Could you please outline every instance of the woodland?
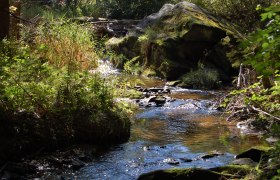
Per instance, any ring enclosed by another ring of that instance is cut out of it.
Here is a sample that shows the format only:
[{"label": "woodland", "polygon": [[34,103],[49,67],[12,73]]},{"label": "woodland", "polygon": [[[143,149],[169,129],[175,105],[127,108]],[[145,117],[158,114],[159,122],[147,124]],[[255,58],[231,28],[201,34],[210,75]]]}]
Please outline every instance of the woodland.
[{"label": "woodland", "polygon": [[[261,154],[256,166],[241,165],[220,167],[204,170],[194,168],[186,169],[156,171],[140,175],[138,179],[159,179],[163,177],[170,179],[192,179],[206,177],[214,179],[280,179],[280,17],[280,4],[278,0],[136,0],[1,0],[0,9],[0,177],[4,179],[26,179],[38,177],[44,179],[38,172],[38,167],[23,168],[22,158],[40,156],[42,152],[51,153],[61,149],[84,144],[110,147],[114,145],[127,142],[132,134],[131,129],[135,122],[135,113],[141,104],[115,100],[121,98],[138,99],[137,103],[147,97],[147,92],[155,89],[139,90],[139,79],[130,80],[132,75],[142,76],[152,79],[159,79],[166,82],[165,86],[174,86],[188,89],[221,92],[215,99],[215,108],[224,114],[226,121],[245,124],[249,128],[262,133],[262,138],[272,137],[276,140],[267,147],[257,151]],[[117,75],[105,77],[99,73],[94,73],[105,60],[113,64],[114,68],[120,69],[125,77]],[[170,93],[169,89],[164,88],[157,91],[157,95],[149,95],[149,101],[161,106],[169,100],[159,93]],[[71,166],[79,166],[82,162],[72,161]]]}]

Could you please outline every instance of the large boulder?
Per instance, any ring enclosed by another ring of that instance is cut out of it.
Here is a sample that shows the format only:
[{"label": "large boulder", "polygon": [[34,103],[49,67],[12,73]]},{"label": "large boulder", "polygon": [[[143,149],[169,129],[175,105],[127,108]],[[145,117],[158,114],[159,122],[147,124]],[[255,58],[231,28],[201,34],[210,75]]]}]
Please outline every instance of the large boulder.
[{"label": "large boulder", "polygon": [[130,32],[127,36],[122,39],[107,42],[107,47],[114,50],[118,53],[122,53],[127,59],[131,59],[136,56],[141,56],[140,63],[144,69],[152,69],[157,75],[170,80],[178,79],[182,75],[198,68],[198,63],[203,64],[203,67],[214,69],[218,72],[222,81],[227,81],[231,80],[231,76],[235,73],[231,65],[226,56],[226,48],[225,44],[231,43],[242,36],[231,25],[224,21],[214,17],[212,14],[194,4],[186,2],[182,2],[175,5],[169,4],[164,5],[160,11],[145,18],[138,24],[138,28],[134,32]]}]

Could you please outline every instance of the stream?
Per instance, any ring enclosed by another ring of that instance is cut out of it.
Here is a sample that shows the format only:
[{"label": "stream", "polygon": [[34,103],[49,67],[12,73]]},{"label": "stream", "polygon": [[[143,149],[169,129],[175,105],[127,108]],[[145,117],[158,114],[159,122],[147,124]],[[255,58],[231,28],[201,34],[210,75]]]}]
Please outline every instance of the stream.
[{"label": "stream", "polygon": [[[137,179],[142,173],[146,173],[154,170],[174,168],[191,168],[195,167],[206,168],[212,168],[229,164],[233,161],[235,155],[244,151],[254,146],[266,144],[260,135],[256,134],[245,134],[237,127],[235,122],[226,122],[226,115],[216,110],[215,105],[215,97],[219,96],[221,92],[217,91],[211,91],[193,90],[174,87],[165,87],[165,82],[161,80],[129,75],[124,75],[125,82],[131,81],[129,85],[139,81],[139,84],[135,84],[146,90],[164,89],[168,89],[165,103],[161,104],[151,104],[147,103],[141,104],[141,102],[155,96],[155,94],[140,100],[134,101],[139,107],[134,113],[134,117],[132,121],[131,136],[128,142],[110,147],[103,147],[87,145],[83,146],[79,145],[61,150],[51,153],[39,154],[37,158],[32,158],[25,160],[25,164],[13,166],[24,170],[29,166],[36,167],[36,171],[31,173],[27,173],[27,177],[31,179],[39,177],[43,179],[91,179],[128,180]],[[105,76],[117,76],[122,79],[123,74],[112,68],[110,64],[102,62],[98,70]],[[11,177],[8,173],[7,177]]]},{"label": "stream", "polygon": [[[195,167],[210,168],[229,164],[233,160],[235,155],[255,145],[259,145],[263,143],[261,139],[256,135],[245,135],[241,134],[235,123],[226,122],[225,117],[219,112],[213,108],[213,99],[218,92],[208,91],[193,90],[178,88],[171,88],[171,93],[169,96],[176,100],[167,103],[161,107],[151,106],[153,107],[143,107],[135,113],[135,119],[132,126],[131,135],[129,142],[105,149],[98,153],[94,160],[86,166],[80,169],[75,175],[78,179],[117,179],[121,180],[126,179],[136,179],[140,174],[155,170],[172,168]],[[146,88],[155,86],[157,87],[165,85],[162,81],[142,78]],[[203,155],[214,153],[219,154],[212,158],[202,158]]]}]

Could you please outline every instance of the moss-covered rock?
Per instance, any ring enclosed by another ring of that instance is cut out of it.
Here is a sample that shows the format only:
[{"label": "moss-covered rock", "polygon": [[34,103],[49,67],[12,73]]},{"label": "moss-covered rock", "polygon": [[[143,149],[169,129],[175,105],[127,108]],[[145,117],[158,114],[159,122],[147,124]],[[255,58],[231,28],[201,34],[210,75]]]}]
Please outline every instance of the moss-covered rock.
[{"label": "moss-covered rock", "polygon": [[181,180],[202,180],[200,179],[215,180],[223,178],[221,177],[223,176],[219,173],[214,172],[212,171],[201,169],[192,168],[190,169],[177,169],[159,170],[155,171],[140,175],[138,179],[139,180],[160,180],[164,179]]},{"label": "moss-covered rock", "polygon": [[232,179],[241,179],[245,177],[252,172],[253,169],[251,167],[243,165],[227,165],[229,166],[225,166],[214,168],[209,169],[191,168],[171,169],[163,170],[159,170],[143,174],[138,177],[138,180],[160,180],[164,179],[181,180],[200,180],[204,179],[211,180]]},{"label": "moss-covered rock", "polygon": [[250,149],[241,153],[236,156],[236,159],[245,158],[249,158],[256,162],[260,162],[262,160],[267,159],[269,151],[273,149],[274,148],[268,147],[254,147]]},{"label": "moss-covered rock", "polygon": [[140,55],[143,69],[151,69],[156,72],[156,75],[171,80],[178,79],[180,76],[198,68],[198,63],[201,62],[207,67],[214,69],[218,72],[222,81],[230,81],[233,74],[235,73],[231,65],[226,56],[226,48],[225,43],[221,43],[222,39],[226,38],[229,44],[242,36],[229,24],[222,20],[216,18],[210,13],[194,4],[186,2],[182,2],[175,5],[168,4],[164,5],[160,11],[145,18],[138,26],[143,29],[143,33],[135,32],[120,40],[110,39],[107,43],[107,47],[115,51],[115,52],[124,54],[129,59]]},{"label": "moss-covered rock", "polygon": [[140,53],[140,45],[138,41],[138,37],[136,36],[125,36],[127,37],[122,37],[118,38],[114,37],[108,40],[105,44],[107,49],[113,50],[116,53],[125,55],[127,59],[131,59],[134,57],[138,56]]}]

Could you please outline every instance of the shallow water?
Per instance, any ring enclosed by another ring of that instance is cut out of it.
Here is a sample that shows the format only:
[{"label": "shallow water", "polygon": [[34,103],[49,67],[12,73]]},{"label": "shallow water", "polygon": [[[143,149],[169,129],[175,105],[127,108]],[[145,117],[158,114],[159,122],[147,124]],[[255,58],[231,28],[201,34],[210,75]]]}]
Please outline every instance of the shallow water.
[{"label": "shallow water", "polygon": [[[215,92],[211,92],[182,89],[173,89],[171,96],[177,100],[166,104],[162,107],[152,107],[140,109],[135,116],[135,121],[132,126],[131,135],[129,142],[113,147],[101,153],[94,161],[87,166],[83,168],[76,174],[79,179],[136,179],[140,174],[154,170],[171,168],[176,167],[197,167],[208,168],[220,166],[228,164],[233,160],[234,155],[254,145],[259,145],[263,143],[257,136],[242,136],[236,126],[225,121],[222,115],[213,108],[213,103],[211,99],[215,96]],[[224,154],[207,160],[199,158],[203,155],[213,151],[217,151]],[[178,165],[172,165],[167,163],[170,159],[175,160]],[[187,160],[193,160],[188,163]],[[150,87],[151,83],[146,86]]]}]

